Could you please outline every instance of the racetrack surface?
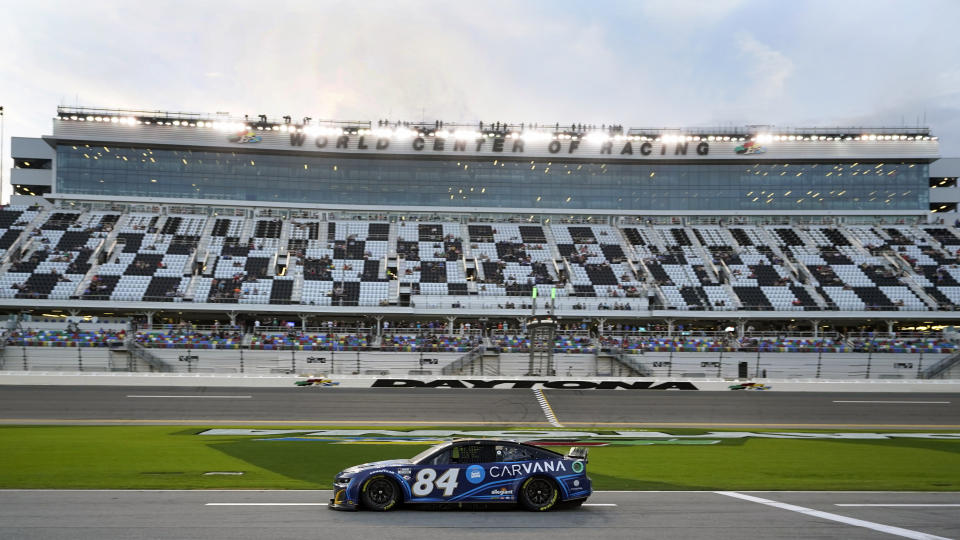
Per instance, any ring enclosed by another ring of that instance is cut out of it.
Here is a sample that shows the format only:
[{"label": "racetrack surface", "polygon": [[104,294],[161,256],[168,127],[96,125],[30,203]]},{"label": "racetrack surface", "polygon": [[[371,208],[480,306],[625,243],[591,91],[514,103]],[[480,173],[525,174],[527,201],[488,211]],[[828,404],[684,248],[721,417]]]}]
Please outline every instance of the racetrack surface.
[{"label": "racetrack surface", "polygon": [[[623,538],[676,539],[704,538],[719,539],[776,539],[817,538],[859,539],[897,537],[937,539],[960,537],[960,493],[791,492],[596,492],[582,508],[532,514],[509,506],[486,511],[455,509],[413,509],[404,507],[389,513],[329,511],[324,505],[331,495],[330,491],[70,491],[0,490],[0,538],[98,540],[105,538],[144,539],[186,538],[215,540],[332,538],[336,537],[410,539],[487,538],[505,536],[522,540],[542,539]],[[837,506],[850,505],[902,505],[898,506]]]},{"label": "racetrack surface", "polygon": [[464,426],[549,425],[546,406],[553,412],[559,425],[570,427],[607,426],[646,427],[879,429],[883,428],[960,429],[960,394],[763,392],[716,392],[625,390],[543,390],[546,407],[530,389],[430,389],[416,388],[384,389],[322,388],[259,388],[48,386],[5,386],[0,394],[0,424],[138,423],[161,424],[320,425],[449,425]]}]

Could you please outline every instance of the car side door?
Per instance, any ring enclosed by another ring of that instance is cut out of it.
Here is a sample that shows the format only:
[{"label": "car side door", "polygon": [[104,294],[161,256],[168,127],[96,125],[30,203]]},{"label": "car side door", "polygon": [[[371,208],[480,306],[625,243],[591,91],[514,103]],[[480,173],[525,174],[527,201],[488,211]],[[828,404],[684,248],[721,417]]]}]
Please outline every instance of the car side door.
[{"label": "car side door", "polygon": [[477,470],[483,471],[483,463],[492,461],[493,451],[491,446],[486,444],[458,444],[445,449],[413,469],[410,484],[412,502],[439,502],[467,500],[467,494],[476,487],[475,477]]}]

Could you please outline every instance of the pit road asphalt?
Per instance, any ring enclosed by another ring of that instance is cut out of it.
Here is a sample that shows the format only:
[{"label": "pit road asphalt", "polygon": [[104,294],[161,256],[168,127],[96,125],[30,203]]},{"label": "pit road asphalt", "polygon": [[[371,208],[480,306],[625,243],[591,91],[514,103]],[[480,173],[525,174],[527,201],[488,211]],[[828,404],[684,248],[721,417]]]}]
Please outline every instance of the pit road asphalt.
[{"label": "pit road asphalt", "polygon": [[[847,539],[904,538],[931,539],[960,537],[960,493],[740,492],[733,494],[791,505],[785,509],[719,492],[596,492],[582,508],[530,514],[513,506],[484,511],[457,509],[426,510],[404,507],[388,513],[329,511],[324,505],[331,495],[330,491],[70,491],[0,490],[0,538],[68,540],[137,539],[185,539],[215,540],[337,538],[445,539],[454,538],[508,538],[519,540],[604,538],[609,539],[783,539],[816,538]],[[836,504],[906,504],[918,506],[840,506]],[[801,512],[797,509],[826,513],[829,517]]]}]

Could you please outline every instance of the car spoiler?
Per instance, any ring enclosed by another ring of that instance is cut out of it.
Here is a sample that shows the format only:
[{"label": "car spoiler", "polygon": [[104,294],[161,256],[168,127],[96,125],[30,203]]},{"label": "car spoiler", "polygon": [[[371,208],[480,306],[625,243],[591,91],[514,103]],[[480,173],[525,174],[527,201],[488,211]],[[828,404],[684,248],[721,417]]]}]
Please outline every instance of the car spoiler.
[{"label": "car spoiler", "polygon": [[586,462],[588,455],[588,448],[580,446],[571,447],[567,455],[569,457],[573,459],[580,459]]}]

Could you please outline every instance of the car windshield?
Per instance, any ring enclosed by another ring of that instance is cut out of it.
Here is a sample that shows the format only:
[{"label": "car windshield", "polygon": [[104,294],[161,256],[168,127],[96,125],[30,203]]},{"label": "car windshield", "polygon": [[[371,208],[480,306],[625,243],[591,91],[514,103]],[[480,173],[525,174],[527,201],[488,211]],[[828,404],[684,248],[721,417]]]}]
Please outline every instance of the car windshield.
[{"label": "car windshield", "polygon": [[450,444],[449,442],[445,442],[440,444],[435,445],[421,452],[410,459],[411,463],[419,463],[426,458]]}]

